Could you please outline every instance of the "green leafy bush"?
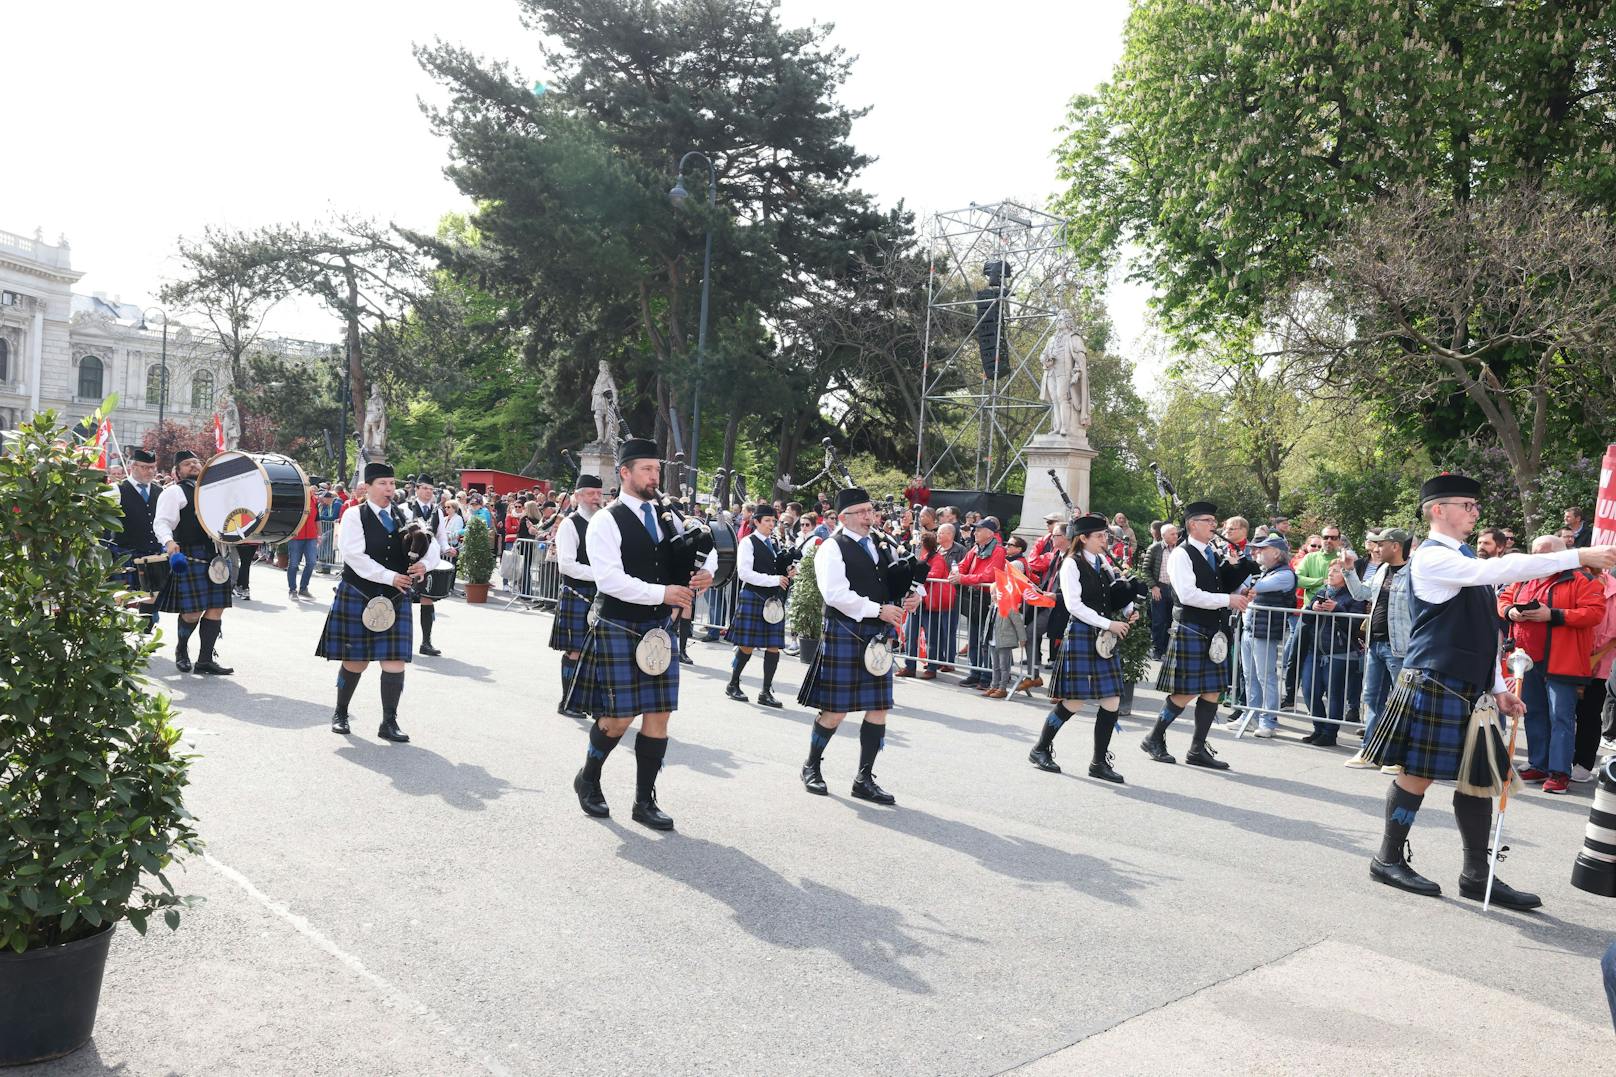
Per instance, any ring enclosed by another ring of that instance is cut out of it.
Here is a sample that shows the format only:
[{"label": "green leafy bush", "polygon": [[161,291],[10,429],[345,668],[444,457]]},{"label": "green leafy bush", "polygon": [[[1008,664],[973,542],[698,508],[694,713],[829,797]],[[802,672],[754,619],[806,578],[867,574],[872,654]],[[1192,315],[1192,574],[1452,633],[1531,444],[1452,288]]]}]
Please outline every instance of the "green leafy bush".
[{"label": "green leafy bush", "polygon": [[791,632],[803,639],[820,639],[824,612],[824,604],[814,571],[814,559],[818,546],[811,546],[805,553],[801,561],[798,573],[790,589],[788,612],[788,625]]},{"label": "green leafy bush", "polygon": [[490,580],[495,566],[490,530],[481,517],[475,515],[468,518],[461,545],[461,552],[458,558],[458,566],[460,577],[473,584],[487,584]]},{"label": "green leafy bush", "polygon": [[158,639],[138,635],[138,620],[119,606],[112,562],[98,539],[120,523],[118,499],[50,411],[42,413],[7,440],[0,462],[0,505],[10,533],[4,571],[0,573],[0,944],[15,951],[70,942],[125,918],[142,934],[152,913],[161,911],[171,929],[193,899],[177,896],[165,872],[185,855],[202,846],[182,800],[192,756],[175,753],[179,738],[167,696],[147,693],[146,667]]}]

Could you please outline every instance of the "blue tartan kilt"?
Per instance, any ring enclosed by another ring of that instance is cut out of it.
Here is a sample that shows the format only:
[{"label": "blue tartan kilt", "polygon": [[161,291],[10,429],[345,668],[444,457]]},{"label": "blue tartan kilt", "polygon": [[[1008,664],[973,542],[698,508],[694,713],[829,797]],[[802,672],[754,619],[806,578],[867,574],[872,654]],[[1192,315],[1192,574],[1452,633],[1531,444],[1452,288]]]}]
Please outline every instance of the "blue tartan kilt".
[{"label": "blue tartan kilt", "polygon": [[1101,699],[1119,695],[1123,685],[1120,645],[1109,659],[1101,657],[1093,647],[1100,630],[1073,618],[1064,633],[1057,663],[1048,690],[1050,699]]},{"label": "blue tartan kilt", "polygon": [[364,626],[361,619],[368,600],[359,590],[346,580],[339,580],[333,601],[315,652],[316,656],[331,660],[354,661],[413,661],[413,607],[407,595],[394,596],[395,623],[387,632],[372,632]]},{"label": "blue tartan kilt", "polygon": [[213,584],[207,574],[208,563],[216,552],[212,546],[188,546],[181,548],[189,562],[185,572],[173,572],[159,599],[158,608],[164,612],[185,613],[200,613],[208,609],[230,608],[233,604],[232,595],[235,573],[223,584]]},{"label": "blue tartan kilt", "polygon": [[853,625],[846,621],[826,617],[817,655],[811,665],[797,696],[799,703],[812,709],[832,713],[890,710],[893,705],[893,674],[891,670],[879,677],[870,674],[864,666],[864,651],[868,639],[891,632],[884,622],[877,628]]},{"label": "blue tartan kilt", "polygon": [[643,633],[660,627],[674,635],[667,617],[643,621],[599,621],[585,639],[573,688],[569,700],[571,707],[599,718],[626,718],[641,714],[669,712],[677,709],[680,665],[676,655],[663,675],[652,676],[641,671],[635,659],[635,650]]},{"label": "blue tartan kilt", "polygon": [[1404,669],[1395,683],[1384,710],[1377,722],[1375,735],[1365,754],[1379,765],[1402,765],[1408,775],[1442,781],[1458,780],[1465,736],[1481,688],[1422,669]]},{"label": "blue tartan kilt", "polygon": [[[1203,628],[1182,622],[1176,622],[1171,626],[1168,650],[1162,661],[1156,687],[1158,691],[1168,695],[1197,695],[1221,692],[1230,686],[1228,659],[1222,664],[1212,662],[1209,653],[1211,639],[1216,630]],[[1231,638],[1230,654],[1234,651]]]},{"label": "blue tartan kilt", "polygon": [[723,633],[724,640],[737,646],[752,648],[783,648],[785,644],[785,625],[783,620],[777,624],[770,624],[763,618],[763,606],[769,594],[755,589],[748,585],[740,588],[738,600],[730,623]]},{"label": "blue tartan kilt", "polygon": [[588,610],[597,592],[594,582],[562,576],[560,599],[553,621],[549,644],[550,648],[564,652],[582,650],[589,631],[587,620]]}]

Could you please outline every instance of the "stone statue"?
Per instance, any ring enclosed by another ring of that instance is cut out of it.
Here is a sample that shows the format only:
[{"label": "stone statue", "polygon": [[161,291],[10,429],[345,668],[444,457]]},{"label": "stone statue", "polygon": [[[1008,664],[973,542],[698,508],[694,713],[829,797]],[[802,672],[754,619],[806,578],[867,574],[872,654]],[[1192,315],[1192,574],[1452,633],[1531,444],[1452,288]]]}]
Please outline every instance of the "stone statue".
[{"label": "stone statue", "polygon": [[229,400],[223,414],[222,422],[226,448],[233,451],[239,447],[242,430],[240,414],[233,396]]},{"label": "stone statue", "polygon": [[616,397],[616,387],[607,360],[600,360],[598,373],[592,388],[591,404],[596,428],[596,444],[603,446],[615,445],[617,438],[617,432],[613,427],[609,397]]},{"label": "stone statue", "polygon": [[372,382],[366,405],[364,429],[362,435],[362,443],[369,452],[371,459],[381,460],[385,458],[387,423],[384,403],[379,384]]},{"label": "stone statue", "polygon": [[1056,329],[1042,355],[1044,372],[1040,388],[1040,398],[1051,405],[1051,433],[1065,438],[1083,433],[1092,424],[1091,400],[1086,351],[1073,316],[1070,312],[1062,312],[1059,316]]}]

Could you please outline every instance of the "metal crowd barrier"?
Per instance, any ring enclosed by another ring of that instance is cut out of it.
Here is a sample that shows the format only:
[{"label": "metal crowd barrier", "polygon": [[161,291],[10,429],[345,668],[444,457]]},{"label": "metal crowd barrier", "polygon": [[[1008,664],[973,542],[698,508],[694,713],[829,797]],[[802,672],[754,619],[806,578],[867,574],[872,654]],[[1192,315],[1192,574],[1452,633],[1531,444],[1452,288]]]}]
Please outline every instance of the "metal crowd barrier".
[{"label": "metal crowd barrier", "polygon": [[536,539],[518,539],[510,543],[505,553],[500,554],[499,567],[502,584],[510,597],[505,608],[520,604],[530,609],[554,609],[558,603],[560,592],[560,575],[553,544]]},{"label": "metal crowd barrier", "polygon": [[324,575],[340,570],[340,559],[335,542],[336,520],[319,520],[316,553],[316,570]]},{"label": "metal crowd barrier", "polygon": [[1253,720],[1271,726],[1280,718],[1342,726],[1362,727],[1361,706],[1368,613],[1309,610],[1252,608],[1263,614],[1283,617],[1283,630],[1276,639],[1272,634],[1260,639],[1251,630],[1251,619],[1242,614],[1230,654],[1239,657],[1232,670],[1230,704],[1242,712],[1235,733],[1243,736]]}]

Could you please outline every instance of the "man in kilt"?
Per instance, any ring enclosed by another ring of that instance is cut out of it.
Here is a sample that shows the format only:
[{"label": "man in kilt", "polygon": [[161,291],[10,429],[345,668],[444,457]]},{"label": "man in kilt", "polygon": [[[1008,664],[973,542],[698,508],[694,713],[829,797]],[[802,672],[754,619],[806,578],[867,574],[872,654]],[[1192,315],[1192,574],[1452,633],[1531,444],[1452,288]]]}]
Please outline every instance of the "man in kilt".
[{"label": "man in kilt", "polygon": [[667,750],[669,718],[678,704],[679,662],[670,660],[661,673],[647,673],[636,660],[636,647],[651,632],[671,633],[670,611],[680,610],[689,616],[696,595],[710,586],[717,556],[712,550],[687,587],[671,583],[671,538],[683,528],[683,521],[671,514],[672,534],[658,517],[656,504],[661,464],[656,442],[641,437],[625,439],[618,453],[619,498],[606,510],[593,515],[586,532],[586,550],[599,593],[600,614],[583,647],[572,700],[573,707],[594,715],[584,765],[575,777],[574,788],[584,813],[597,818],[610,816],[600,783],[604,763],[637,716],[642,716],[634,747],[637,760],[637,785],[632,820],[657,830],[672,830],[674,823],[657,805],[655,783]]},{"label": "man in kilt", "polygon": [[[1371,877],[1385,884],[1426,896],[1440,896],[1440,886],[1414,872],[1409,863],[1407,836],[1431,782],[1460,780],[1464,744],[1479,696],[1491,690],[1503,714],[1519,717],[1526,709],[1516,693],[1508,691],[1500,671],[1495,586],[1549,576],[1581,566],[1599,570],[1616,566],[1616,546],[1589,547],[1545,554],[1479,559],[1465,540],[1478,522],[1480,483],[1461,475],[1441,474],[1424,483],[1420,492],[1421,514],[1429,522],[1429,535],[1394,585],[1407,588],[1412,624],[1403,670],[1364,754],[1376,764],[1404,767],[1387,791],[1382,846],[1370,866]],[[1454,790],[1453,805],[1464,852],[1459,884],[1461,896],[1481,901],[1486,891],[1492,798]],[[1518,891],[1495,878],[1491,901],[1512,909],[1533,909],[1542,903],[1537,895]]]},{"label": "man in kilt", "polygon": [[[438,564],[440,546],[434,537],[422,558],[411,564],[402,537],[410,515],[394,503],[395,479],[391,465],[373,461],[365,466],[366,497],[346,512],[338,532],[338,551],[344,568],[315,654],[342,663],[337,677],[337,701],[330,728],[334,733],[349,734],[348,706],[365,670],[373,660],[381,663],[380,687],[383,715],[377,736],[392,742],[407,743],[410,738],[398,727],[397,712],[407,665],[413,658],[413,624],[410,589]],[[367,628],[362,619],[368,602],[378,597],[391,603],[394,613],[392,626],[380,632]]]},{"label": "man in kilt", "polygon": [[[196,483],[203,466],[199,456],[190,450],[180,450],[174,455],[173,470],[178,481],[159,494],[152,530],[170,558],[171,575],[157,605],[161,611],[179,614],[178,637],[175,662],[179,671],[228,676],[234,670],[215,661],[215,645],[220,633],[222,612],[232,606],[232,578],[215,585],[206,571],[217,547],[202,525],[195,511]],[[194,667],[189,656],[189,638],[200,630],[201,649]]]},{"label": "man in kilt", "polygon": [[775,508],[767,502],[757,504],[752,513],[756,529],[737,545],[736,570],[741,584],[734,614],[723,638],[736,646],[731,677],[725,693],[729,698],[742,702],[749,701],[740,687],[740,678],[754,648],[765,647],[762,688],[756,700],[760,705],[780,709],[783,705],[772,693],[772,685],[785,639],[784,619],[772,624],[764,616],[764,606],[771,598],[783,604],[787,588],[798,569],[793,562],[783,573],[779,571],[780,549],[773,536],[778,522]]},{"label": "man in kilt", "polygon": [[[117,484],[122,516],[121,529],[109,538],[109,546],[115,557],[126,557],[131,561],[119,574],[135,589],[140,586],[139,574],[132,564],[133,559],[162,553],[163,547],[155,535],[154,520],[159,493],[155,485],[156,455],[145,448],[134,448],[129,455],[128,476]],[[150,632],[155,619],[157,596],[153,595],[138,605],[144,632]]]},{"label": "man in kilt", "polygon": [[1061,773],[1052,751],[1052,741],[1075,710],[1068,704],[1082,700],[1098,700],[1089,776],[1121,784],[1123,776],[1113,769],[1109,745],[1116,725],[1123,683],[1120,647],[1104,658],[1095,647],[1101,632],[1109,632],[1121,639],[1137,618],[1130,601],[1117,610],[1122,619],[1115,619],[1104,612],[1117,607],[1111,591],[1113,581],[1103,562],[1101,553],[1111,537],[1104,516],[1091,513],[1077,518],[1067,528],[1077,547],[1060,567],[1059,584],[1069,618],[1048,693],[1055,705],[1045,720],[1038,742],[1028,755],[1029,761],[1043,771]]},{"label": "man in kilt", "polygon": [[1227,652],[1232,637],[1229,612],[1242,613],[1251,600],[1249,594],[1232,593],[1256,568],[1248,559],[1222,564],[1211,542],[1217,520],[1216,505],[1202,501],[1185,506],[1186,539],[1169,553],[1167,570],[1174,595],[1173,619],[1167,652],[1162,662],[1156,688],[1168,697],[1153,729],[1141,743],[1141,748],[1157,762],[1176,763],[1166,747],[1165,731],[1191,701],[1195,701],[1194,733],[1191,747],[1185,758],[1186,764],[1221,770],[1229,768],[1205,742],[1216,716],[1219,698],[1230,682],[1227,653],[1215,662],[1211,653],[1219,639]]},{"label": "man in kilt", "polygon": [[596,593],[595,575],[589,559],[585,538],[590,521],[600,508],[604,494],[599,476],[586,474],[579,477],[574,495],[577,508],[560,523],[555,532],[561,583],[561,591],[549,642],[551,648],[562,652],[562,696],[557,713],[580,720],[588,716],[570,699],[581,653],[588,632],[587,613]]},{"label": "man in kilt", "polygon": [[[454,555],[447,538],[447,522],[435,495],[432,479],[424,474],[414,478],[415,497],[404,504],[409,517],[420,521],[433,536],[440,559],[451,559]],[[415,601],[419,608],[421,639],[419,654],[438,657],[442,652],[433,645],[432,636],[435,619],[435,600],[417,595]]]},{"label": "man in kilt", "polygon": [[838,491],[834,505],[841,525],[817,550],[814,561],[815,577],[824,601],[825,616],[819,651],[798,694],[798,702],[820,712],[811,731],[810,752],[800,777],[810,794],[829,795],[820,767],[822,754],[848,712],[864,711],[860,731],[860,763],[851,794],[856,798],[890,806],[896,799],[876,784],[872,766],[883,744],[887,713],[893,703],[893,673],[871,674],[864,663],[867,644],[876,637],[887,636],[919,607],[924,585],[917,585],[908,596],[889,595],[886,572],[893,561],[885,545],[874,542],[869,533],[880,517],[867,493],[857,487]]}]

